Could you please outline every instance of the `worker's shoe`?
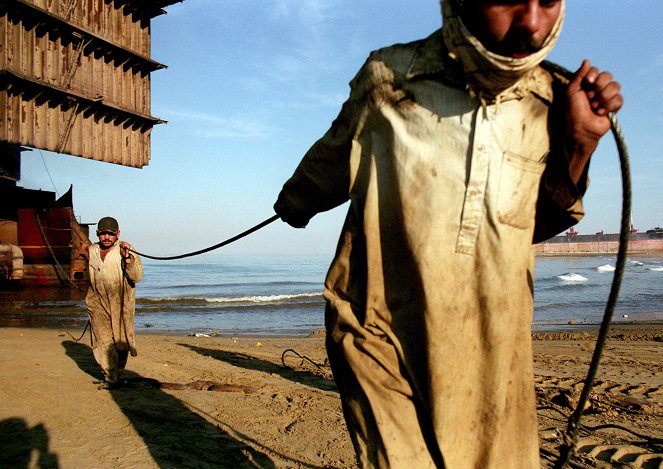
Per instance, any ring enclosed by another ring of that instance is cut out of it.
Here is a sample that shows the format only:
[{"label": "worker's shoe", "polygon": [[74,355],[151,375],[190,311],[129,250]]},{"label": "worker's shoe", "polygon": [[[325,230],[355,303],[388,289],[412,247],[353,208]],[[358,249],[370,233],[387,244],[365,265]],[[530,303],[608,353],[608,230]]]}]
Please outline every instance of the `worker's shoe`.
[{"label": "worker's shoe", "polygon": [[119,386],[117,382],[112,383],[107,381],[103,381],[98,387],[97,389],[100,390],[110,390],[115,389]]}]

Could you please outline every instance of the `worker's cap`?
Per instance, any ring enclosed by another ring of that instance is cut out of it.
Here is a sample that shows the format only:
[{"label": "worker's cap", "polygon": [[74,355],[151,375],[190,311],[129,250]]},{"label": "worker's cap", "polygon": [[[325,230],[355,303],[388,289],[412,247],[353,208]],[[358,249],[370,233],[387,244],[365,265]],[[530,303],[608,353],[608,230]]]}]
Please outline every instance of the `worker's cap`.
[{"label": "worker's cap", "polygon": [[112,217],[104,217],[99,220],[97,227],[97,233],[109,233],[116,234],[119,230],[119,226],[117,220]]}]

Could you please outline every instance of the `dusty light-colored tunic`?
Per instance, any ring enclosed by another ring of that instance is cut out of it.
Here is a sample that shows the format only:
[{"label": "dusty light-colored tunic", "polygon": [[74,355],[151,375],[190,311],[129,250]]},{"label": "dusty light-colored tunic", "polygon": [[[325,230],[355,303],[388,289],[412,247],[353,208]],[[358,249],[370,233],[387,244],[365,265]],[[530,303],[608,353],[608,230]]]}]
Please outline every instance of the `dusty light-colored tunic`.
[{"label": "dusty light-colored tunic", "polygon": [[293,226],[304,226],[313,215],[350,200],[350,207],[325,285],[328,352],[343,400],[345,416],[360,462],[365,466],[400,468],[426,467],[471,468],[530,468],[539,466],[538,444],[530,333],[533,305],[533,236],[540,240],[573,225],[582,215],[580,196],[584,190],[571,183],[565,156],[556,149],[552,76],[539,67],[516,89],[498,96],[499,103],[483,105],[465,91],[462,73],[448,58],[439,31],[425,40],[374,52],[351,84],[351,94],[329,131],[310,149],[280,194],[274,209]]},{"label": "dusty light-colored tunic", "polygon": [[136,283],[142,278],[143,270],[140,258],[133,253],[131,262],[125,264],[120,253],[119,239],[109,250],[102,261],[99,244],[93,244],[89,250],[89,267],[90,285],[85,299],[92,329],[94,354],[106,377],[113,381],[124,366],[121,358],[118,364],[117,352],[129,351],[132,356],[136,355],[135,335],[134,330],[135,292]]}]

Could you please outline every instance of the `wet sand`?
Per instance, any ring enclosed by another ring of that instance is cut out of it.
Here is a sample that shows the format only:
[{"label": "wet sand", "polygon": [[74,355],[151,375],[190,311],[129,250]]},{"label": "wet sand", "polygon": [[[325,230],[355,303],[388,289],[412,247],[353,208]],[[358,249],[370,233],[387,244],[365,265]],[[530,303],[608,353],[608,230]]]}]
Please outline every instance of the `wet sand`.
[{"label": "wet sand", "polygon": [[[113,391],[98,390],[96,383],[101,377],[90,351],[88,335],[78,343],[62,329],[0,328],[0,383],[0,467],[143,467],[257,467],[356,468],[353,450],[344,423],[338,394],[325,360],[323,334],[302,338],[199,337],[182,335],[138,334],[138,357],[130,357],[123,386]],[[578,454],[571,467],[618,467],[627,461],[634,465],[639,453],[644,454],[634,467],[660,467],[662,448],[646,438],[663,438],[663,323],[618,324],[612,328],[582,423],[590,427],[609,426],[582,432]],[[534,333],[535,367],[543,467],[551,467],[558,450],[561,434],[580,394],[595,343],[595,328],[560,332]]]}]

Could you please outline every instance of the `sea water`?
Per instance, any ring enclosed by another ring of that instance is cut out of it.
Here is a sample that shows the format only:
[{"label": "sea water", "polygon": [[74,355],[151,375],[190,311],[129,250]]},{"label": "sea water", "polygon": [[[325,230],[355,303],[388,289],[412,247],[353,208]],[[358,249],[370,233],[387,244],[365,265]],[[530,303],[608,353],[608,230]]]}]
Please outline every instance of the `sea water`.
[{"label": "sea water", "polygon": [[[144,261],[144,277],[138,284],[136,296],[136,331],[153,332],[265,336],[304,336],[324,328],[324,304],[322,286],[331,257],[323,255],[222,255],[212,260]],[[536,259],[533,330],[565,327],[570,324],[600,324],[614,277],[615,256],[597,257],[543,257]],[[613,316],[613,321],[639,321],[663,319],[663,256],[651,257],[631,257],[627,259],[616,310]],[[83,300],[33,297],[16,299],[7,293],[0,294],[0,326],[36,326],[82,328],[87,318]]]},{"label": "sea water", "polygon": [[177,263],[145,262],[144,267],[145,273],[137,294],[136,328],[162,331],[211,333],[249,335],[305,335],[324,328],[324,301],[322,295],[322,288],[330,257],[319,255],[300,256],[260,255],[230,255],[213,262],[204,263],[182,262]]},{"label": "sea water", "polygon": [[[598,324],[602,320],[613,283],[616,261],[614,256],[588,256],[584,257],[551,257],[537,258],[535,277],[534,310],[533,329],[544,329],[548,326],[555,326],[572,323],[577,324]],[[663,255],[659,256],[637,257],[627,258],[613,318],[613,322],[657,320],[663,319]]]}]

